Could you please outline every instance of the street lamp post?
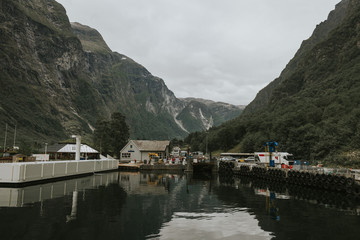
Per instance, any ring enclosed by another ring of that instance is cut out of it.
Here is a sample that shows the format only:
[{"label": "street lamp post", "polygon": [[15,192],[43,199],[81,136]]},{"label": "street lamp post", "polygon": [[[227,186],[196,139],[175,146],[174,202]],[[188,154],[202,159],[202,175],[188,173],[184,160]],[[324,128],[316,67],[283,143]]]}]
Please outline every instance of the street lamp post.
[{"label": "street lamp post", "polygon": [[45,143],[45,149],[44,156],[44,160],[48,160],[46,156],[47,152],[47,147],[48,143]]},{"label": "street lamp post", "polygon": [[48,143],[45,143],[45,156],[47,153],[47,147]]},{"label": "street lamp post", "polygon": [[81,136],[77,135],[72,135],[72,138],[76,138],[76,149],[75,160],[78,161],[80,160],[80,156],[81,140]]}]

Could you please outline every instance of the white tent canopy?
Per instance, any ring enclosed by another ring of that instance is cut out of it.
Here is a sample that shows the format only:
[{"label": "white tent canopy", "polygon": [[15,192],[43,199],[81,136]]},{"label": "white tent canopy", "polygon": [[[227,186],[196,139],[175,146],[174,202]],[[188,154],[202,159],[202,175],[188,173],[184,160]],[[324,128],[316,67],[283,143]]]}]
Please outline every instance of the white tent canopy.
[{"label": "white tent canopy", "polygon": [[[67,144],[57,151],[59,153],[75,153],[76,151],[76,145],[74,144]],[[92,148],[87,145],[83,144],[81,144],[80,153],[98,153],[98,151]]]}]

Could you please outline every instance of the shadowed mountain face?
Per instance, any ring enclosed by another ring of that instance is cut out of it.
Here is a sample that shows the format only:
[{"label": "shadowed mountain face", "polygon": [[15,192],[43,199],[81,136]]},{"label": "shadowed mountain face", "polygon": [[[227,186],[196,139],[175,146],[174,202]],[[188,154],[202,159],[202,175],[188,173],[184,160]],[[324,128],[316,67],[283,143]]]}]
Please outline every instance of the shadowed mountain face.
[{"label": "shadowed mountain face", "polygon": [[348,5],[351,0],[344,0],[337,4],[335,11],[330,12],[327,20],[317,25],[312,35],[308,40],[304,40],[294,57],[287,65],[278,78],[274,80],[267,86],[260,91],[259,92],[256,97],[246,108],[244,113],[248,113],[260,108],[264,107],[268,104],[270,99],[273,94],[273,90],[279,85],[286,79],[291,77],[291,75],[299,69],[297,68],[303,67],[303,61],[316,45],[324,41],[334,29],[336,29],[342,22],[346,15]]},{"label": "shadowed mountain face", "polygon": [[220,103],[209,102],[205,103],[201,100],[192,99],[191,101],[179,99],[169,90],[162,79],[154,76],[142,66],[126,56],[112,51],[96,30],[78,23],[70,23],[64,8],[55,1],[39,0],[3,0],[0,4],[0,79],[1,83],[0,122],[2,127],[8,122],[10,131],[16,126],[20,139],[33,141],[56,140],[67,138],[72,134],[80,134],[90,139],[96,121],[101,118],[109,118],[112,112],[120,111],[125,115],[130,128],[132,138],[157,139],[168,139],[186,136],[189,131],[203,130],[211,126],[219,124],[240,114],[243,107]]},{"label": "shadowed mountain face", "polygon": [[[360,166],[359,154],[360,138],[360,80],[360,0],[342,0],[329,15],[328,19],[317,26],[310,38],[302,43],[301,47],[282,72],[280,76],[259,92],[255,99],[246,107],[243,114],[209,133],[209,146],[214,149],[233,150],[246,152],[263,151],[264,143],[268,141],[279,141],[279,151],[287,151],[295,154],[297,158],[309,160],[325,160],[332,163],[347,166]],[[203,134],[199,139],[205,138]],[[196,142],[193,138],[189,141]]]}]

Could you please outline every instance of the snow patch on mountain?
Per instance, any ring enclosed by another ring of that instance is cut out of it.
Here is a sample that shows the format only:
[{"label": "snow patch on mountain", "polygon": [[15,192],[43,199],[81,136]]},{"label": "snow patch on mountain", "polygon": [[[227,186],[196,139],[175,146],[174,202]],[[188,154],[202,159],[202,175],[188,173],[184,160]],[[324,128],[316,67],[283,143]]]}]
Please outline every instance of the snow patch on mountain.
[{"label": "snow patch on mountain", "polygon": [[207,130],[213,126],[213,118],[211,115],[209,120],[207,119],[206,118],[203,114],[201,108],[199,108],[200,119],[202,122],[202,123],[206,130]]}]

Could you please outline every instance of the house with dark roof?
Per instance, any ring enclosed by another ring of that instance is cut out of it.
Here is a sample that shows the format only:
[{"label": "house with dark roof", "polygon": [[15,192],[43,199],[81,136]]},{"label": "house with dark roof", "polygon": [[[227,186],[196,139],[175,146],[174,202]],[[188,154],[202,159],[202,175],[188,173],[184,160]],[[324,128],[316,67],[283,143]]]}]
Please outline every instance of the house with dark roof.
[{"label": "house with dark roof", "polygon": [[[53,145],[47,146],[46,153],[49,154],[49,159],[52,160],[74,160],[75,158],[76,148],[76,144],[57,143]],[[80,151],[80,159],[84,160],[91,159],[100,159],[100,155],[98,151],[85,144],[81,144]],[[40,150],[45,153],[45,148],[44,148]]]},{"label": "house with dark roof", "polygon": [[151,154],[156,153],[160,160],[161,159],[166,159],[169,155],[169,149],[170,141],[165,141],[145,140],[130,140],[124,147],[120,152],[120,161],[127,162],[131,161],[148,162],[149,160],[149,153]]}]

